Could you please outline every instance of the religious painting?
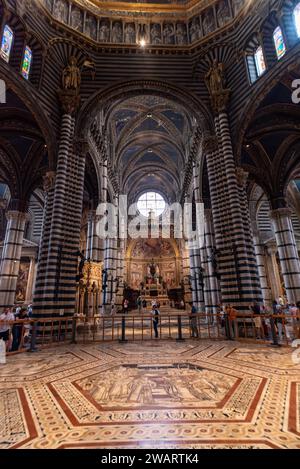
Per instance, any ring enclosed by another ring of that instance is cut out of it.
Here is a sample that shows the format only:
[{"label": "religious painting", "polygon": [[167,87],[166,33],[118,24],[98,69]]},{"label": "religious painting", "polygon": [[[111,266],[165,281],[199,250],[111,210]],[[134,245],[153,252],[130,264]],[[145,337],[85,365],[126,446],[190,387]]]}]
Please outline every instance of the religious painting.
[{"label": "religious painting", "polygon": [[28,45],[25,48],[23,61],[22,66],[22,75],[27,81],[29,78],[29,77],[32,61],[32,52]]},{"label": "religious painting", "polygon": [[161,25],[157,23],[153,24],[151,24],[150,29],[150,36],[151,44],[158,45],[162,43],[162,36],[161,29]]},{"label": "religious painting", "polygon": [[175,255],[173,247],[169,240],[159,239],[148,239],[146,240],[141,240],[137,242],[134,248],[132,253],[132,257],[137,258],[146,258],[169,257]]},{"label": "religious painting", "polygon": [[175,28],[173,24],[171,23],[165,23],[163,27],[163,34],[164,44],[170,45],[175,43]]},{"label": "religious painting", "polygon": [[85,28],[85,34],[91,38],[91,39],[96,40],[97,38],[97,23],[96,18],[90,15],[87,15],[86,19]]},{"label": "religious painting", "polygon": [[124,29],[124,35],[125,43],[130,44],[134,44],[136,41],[136,35],[135,24],[133,23],[126,23]]},{"label": "religious painting", "polygon": [[57,20],[66,24],[68,24],[68,16],[69,8],[68,3],[64,0],[55,0],[53,10],[53,15]]},{"label": "religious painting", "polygon": [[99,41],[103,43],[105,43],[109,42],[110,36],[110,30],[109,21],[105,19],[100,22],[99,31]]},{"label": "religious painting", "polygon": [[200,22],[198,17],[194,17],[190,23],[189,22],[189,26],[190,42],[192,43],[200,39],[202,35],[200,26]]},{"label": "religious painting", "polygon": [[177,23],[176,28],[176,43],[179,45],[185,45],[187,42],[187,33],[186,26],[184,23],[180,22],[181,23]]},{"label": "religious painting", "polygon": [[15,299],[16,303],[24,303],[26,298],[26,294],[29,276],[30,262],[28,261],[21,261],[18,275],[16,291],[16,295]]},{"label": "religious painting", "polygon": [[3,34],[2,38],[1,49],[0,54],[2,59],[4,59],[8,64],[10,57],[10,55],[12,47],[14,36],[12,29],[7,25],[5,25]]},{"label": "religious painting", "polygon": [[73,8],[72,10],[71,17],[71,24],[72,28],[78,31],[82,32],[83,26],[83,16],[81,10],[77,8]]},{"label": "religious painting", "polygon": [[218,23],[219,27],[223,27],[225,25],[230,21],[231,17],[230,11],[229,9],[229,5],[227,0],[223,0],[218,4],[217,9],[217,13]]}]

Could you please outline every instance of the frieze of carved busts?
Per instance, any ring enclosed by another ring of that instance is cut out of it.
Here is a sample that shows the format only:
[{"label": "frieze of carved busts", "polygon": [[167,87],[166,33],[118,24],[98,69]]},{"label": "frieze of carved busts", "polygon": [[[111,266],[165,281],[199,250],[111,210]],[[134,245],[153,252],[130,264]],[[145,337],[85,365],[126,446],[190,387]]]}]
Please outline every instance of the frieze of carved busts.
[{"label": "frieze of carved busts", "polygon": [[211,67],[205,77],[205,81],[211,97],[212,106],[215,112],[220,112],[226,109],[229,99],[230,94],[230,90],[225,86],[224,65],[220,63],[215,59]]}]

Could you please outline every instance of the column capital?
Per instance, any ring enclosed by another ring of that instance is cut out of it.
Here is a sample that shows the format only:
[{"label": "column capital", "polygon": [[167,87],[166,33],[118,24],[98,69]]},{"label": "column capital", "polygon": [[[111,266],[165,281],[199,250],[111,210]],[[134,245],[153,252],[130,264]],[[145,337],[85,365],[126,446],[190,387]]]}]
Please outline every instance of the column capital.
[{"label": "column capital", "polygon": [[7,220],[16,220],[23,221],[25,222],[30,220],[30,216],[29,213],[14,210],[10,210],[6,212],[6,216]]},{"label": "column capital", "polygon": [[54,171],[47,171],[43,177],[43,188],[44,192],[48,192],[53,188],[55,184],[56,172]]},{"label": "column capital", "polygon": [[270,214],[270,218],[274,220],[277,220],[281,218],[287,217],[291,217],[292,213],[292,211],[290,208],[286,207],[284,208],[279,208],[271,211]]},{"label": "column capital", "polygon": [[249,173],[246,171],[241,167],[237,167],[236,169],[237,181],[239,186],[243,188],[245,188],[248,180]]},{"label": "column capital", "polygon": [[276,242],[272,241],[271,241],[266,244],[267,251],[270,256],[275,255],[277,254],[278,250]]},{"label": "column capital", "polygon": [[74,152],[79,155],[86,156],[89,150],[89,144],[87,140],[81,139],[77,139],[79,140],[75,140],[74,145],[73,143]]},{"label": "column capital", "polygon": [[205,154],[206,153],[211,153],[218,150],[218,140],[216,135],[211,135],[207,134],[209,135],[205,135],[202,142],[202,148]]},{"label": "column capital", "polygon": [[70,115],[72,116],[76,114],[78,107],[79,109],[81,99],[79,94],[77,90],[73,90],[73,89],[68,90],[64,89],[65,90],[58,90],[57,92],[62,109],[64,114]]}]

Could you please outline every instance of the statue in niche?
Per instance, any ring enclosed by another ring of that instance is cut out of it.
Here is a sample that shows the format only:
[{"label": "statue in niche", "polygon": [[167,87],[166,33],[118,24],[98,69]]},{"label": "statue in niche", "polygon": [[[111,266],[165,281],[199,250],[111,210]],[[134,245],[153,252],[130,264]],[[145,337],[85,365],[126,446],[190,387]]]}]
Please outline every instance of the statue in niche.
[{"label": "statue in niche", "polygon": [[217,11],[218,23],[220,27],[222,27],[226,24],[228,23],[231,18],[229,8],[228,2],[225,0],[223,0],[219,5]]},{"label": "statue in niche", "polygon": [[59,21],[67,24],[68,22],[68,4],[63,0],[56,0],[54,4],[53,12],[53,16]]},{"label": "statue in niche", "polygon": [[82,31],[83,27],[83,23],[82,12],[78,8],[74,8],[72,11],[71,16],[71,27],[77,31]]},{"label": "statue in niche", "polygon": [[187,40],[186,29],[185,25],[182,23],[178,23],[176,29],[176,36],[177,44],[182,45],[186,44]]},{"label": "statue in niche", "polygon": [[241,9],[245,2],[243,1],[245,0],[232,0],[232,1],[234,16],[238,16],[237,15]]},{"label": "statue in niche", "polygon": [[133,23],[126,23],[124,33],[125,43],[131,44],[134,44],[136,40],[136,38],[135,27]]},{"label": "statue in niche", "polygon": [[99,38],[100,42],[101,42],[105,43],[109,41],[109,35],[110,33],[109,26],[108,22],[104,21],[103,20],[100,24],[99,33]]},{"label": "statue in niche", "polygon": [[198,18],[196,17],[194,17],[191,22],[189,30],[190,30],[190,37],[191,43],[192,43],[198,40],[201,36],[201,32]]},{"label": "statue in niche", "polygon": [[151,43],[156,45],[161,44],[162,40],[161,39],[161,28],[160,24],[152,24],[150,32],[151,39]]},{"label": "statue in niche", "polygon": [[96,19],[92,16],[88,15],[86,19],[85,30],[86,35],[93,39],[96,39],[97,35],[97,28]]},{"label": "statue in niche", "polygon": [[207,74],[206,73],[205,79],[207,86],[208,89],[212,97],[213,96],[217,95],[225,91],[226,87],[224,85],[224,66],[215,59],[212,66]]},{"label": "statue in niche", "polygon": [[122,26],[120,22],[116,22],[113,24],[112,31],[112,42],[115,43],[121,43],[122,41]]},{"label": "statue in niche", "polygon": [[77,60],[75,56],[71,56],[69,60],[69,64],[65,68],[63,71],[62,81],[63,89],[66,90],[72,90],[79,91],[81,82],[81,73],[79,68],[77,64]]},{"label": "statue in niche", "polygon": [[164,25],[163,33],[164,41],[165,44],[174,44],[175,30],[173,24],[168,23]]},{"label": "statue in niche", "polygon": [[212,32],[216,29],[215,21],[214,17],[213,12],[214,11],[211,10],[207,11],[203,18],[203,30],[205,35],[206,35]]}]

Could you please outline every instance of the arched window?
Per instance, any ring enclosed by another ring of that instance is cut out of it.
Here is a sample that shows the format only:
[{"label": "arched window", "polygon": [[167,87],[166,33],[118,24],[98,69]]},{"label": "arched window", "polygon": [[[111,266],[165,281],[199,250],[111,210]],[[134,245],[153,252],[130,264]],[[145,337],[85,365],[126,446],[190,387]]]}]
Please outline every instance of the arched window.
[{"label": "arched window", "polygon": [[257,43],[251,46],[250,50],[247,55],[247,59],[248,71],[251,84],[252,83],[254,83],[260,76],[264,74],[267,69],[265,60],[264,53],[262,46],[258,45],[257,46],[258,41],[254,41]]},{"label": "arched window", "polygon": [[300,3],[298,3],[294,9],[294,17],[296,29],[298,37],[300,38]]},{"label": "arched window", "polygon": [[32,51],[29,46],[26,46],[25,48],[22,65],[22,76],[27,80],[29,79],[30,69],[31,69],[32,57]]},{"label": "arched window", "polygon": [[278,60],[279,60],[285,55],[286,51],[286,47],[282,31],[280,27],[279,26],[274,30],[273,37],[274,43],[277,56]]},{"label": "arched window", "polygon": [[4,59],[8,64],[10,57],[10,55],[12,47],[14,36],[12,29],[7,25],[5,25],[2,38],[0,54],[2,59]]},{"label": "arched window", "polygon": [[266,65],[263,50],[262,46],[259,46],[256,50],[254,55],[254,59],[256,68],[257,77],[260,77],[266,70]]}]

